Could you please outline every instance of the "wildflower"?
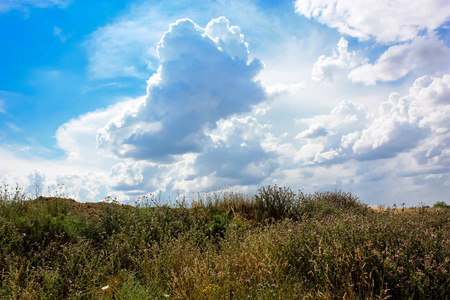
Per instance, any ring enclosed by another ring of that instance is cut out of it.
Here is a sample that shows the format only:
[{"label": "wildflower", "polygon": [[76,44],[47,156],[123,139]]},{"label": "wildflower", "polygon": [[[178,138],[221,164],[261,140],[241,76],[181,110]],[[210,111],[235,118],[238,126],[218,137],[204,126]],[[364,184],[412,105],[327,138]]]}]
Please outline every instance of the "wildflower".
[{"label": "wildflower", "polygon": [[168,294],[163,294],[162,296],[166,298],[169,298],[171,296]]},{"label": "wildflower", "polygon": [[274,288],[276,285],[273,283],[271,286]]},{"label": "wildflower", "polygon": [[109,287],[109,285],[105,285],[107,286],[102,287],[102,290],[107,290]]},{"label": "wildflower", "polygon": [[250,279],[246,279],[245,282],[248,283],[250,282]]}]

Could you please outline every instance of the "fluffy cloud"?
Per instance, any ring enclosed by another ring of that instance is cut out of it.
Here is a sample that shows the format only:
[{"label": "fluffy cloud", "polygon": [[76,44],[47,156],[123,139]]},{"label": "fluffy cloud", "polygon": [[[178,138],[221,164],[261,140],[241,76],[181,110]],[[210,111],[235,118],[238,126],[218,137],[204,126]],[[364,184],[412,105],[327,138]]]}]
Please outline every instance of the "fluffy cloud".
[{"label": "fluffy cloud", "polygon": [[418,163],[437,167],[440,162],[448,166],[450,137],[450,102],[450,75],[446,74],[442,78],[426,76],[417,79],[409,90],[409,95],[401,97],[396,93],[391,94],[388,101],[381,103],[378,116],[369,127],[362,131],[360,139],[356,141],[353,147],[355,154],[360,155],[364,158],[380,158],[394,156],[398,153],[405,152],[411,149]]},{"label": "fluffy cloud", "polygon": [[199,175],[205,176],[207,175],[212,176],[218,179],[217,184],[233,184],[254,185],[258,184],[267,177],[278,167],[277,159],[277,154],[270,148],[270,135],[268,131],[268,126],[260,124],[254,117],[246,116],[248,117],[232,117],[226,120],[222,120],[217,123],[217,128],[207,133],[211,139],[210,143],[201,154],[197,157],[196,164],[196,169]]},{"label": "fluffy cloud", "polygon": [[357,53],[348,53],[346,44],[341,38],[337,53],[335,50],[331,57],[321,56],[313,67],[313,78],[317,80],[332,80],[336,77],[345,77],[350,70],[348,77],[354,82],[361,82],[367,85],[374,85],[378,81],[394,81],[400,79],[414,71],[414,76],[432,75],[447,71],[450,66],[450,49],[439,39],[434,31],[450,20],[450,2],[435,0],[431,1],[421,0],[411,2],[404,0],[392,1],[388,0],[378,1],[373,0],[355,3],[349,0],[337,0],[303,1],[297,0],[295,5],[297,13],[316,20],[333,28],[337,28],[340,32],[364,40],[374,39],[378,43],[390,46],[374,63],[370,63]]},{"label": "fluffy cloud", "polygon": [[298,125],[308,125],[297,136],[297,143],[293,143],[290,148],[285,147],[286,156],[290,156],[292,168],[288,168],[289,162],[284,161],[278,170],[283,176],[276,178],[272,174],[272,179],[279,184],[294,186],[300,177],[302,186],[307,191],[340,188],[359,195],[364,202],[372,204],[388,204],[405,202],[409,205],[416,205],[422,201],[430,205],[435,202],[446,197],[450,183],[450,74],[439,77],[425,76],[416,79],[406,95],[392,93],[387,100],[381,103],[376,111],[348,102],[343,102],[328,114],[297,120]]},{"label": "fluffy cloud", "polygon": [[392,93],[387,101],[381,103],[376,116],[371,119],[369,113],[361,107],[346,101],[337,107],[328,115],[322,115],[300,120],[300,123],[307,123],[309,127],[297,135],[297,139],[306,142],[296,154],[297,160],[302,161],[306,164],[333,163],[351,159],[355,159],[360,161],[392,158],[404,153],[414,158],[419,169],[429,172],[431,167],[440,169],[445,165],[448,173],[450,165],[450,105],[450,74],[439,77],[426,76],[418,78],[410,89],[409,94],[402,97],[397,93]]},{"label": "fluffy cloud", "polygon": [[320,56],[317,61],[313,66],[312,77],[313,80],[324,81],[328,80],[330,81],[341,80],[346,78],[350,70],[355,68],[363,64],[367,63],[367,59],[363,57],[361,53],[356,51],[350,52],[348,50],[348,44],[347,40],[342,37],[337,45],[337,49],[333,49],[333,53],[331,57],[328,57],[324,55]]},{"label": "fluffy cloud", "polygon": [[450,105],[449,101],[450,97],[450,75],[446,74],[441,78],[436,78],[425,76],[418,79],[410,90],[410,96],[412,100],[409,110],[411,121],[418,124],[419,128],[427,128],[430,132],[425,142],[419,144],[414,154],[415,158],[418,163],[437,168],[444,167],[448,173],[450,166]]},{"label": "fluffy cloud", "polygon": [[448,70],[450,67],[450,48],[446,47],[443,41],[438,39],[433,33],[428,35],[415,38],[410,42],[389,47],[377,60],[374,64],[367,63],[352,70],[348,77],[354,82],[362,82],[368,85],[373,85],[378,81],[392,81],[397,80],[405,76],[409,73],[415,70],[420,73],[425,74],[431,74],[443,70]]},{"label": "fluffy cloud", "polygon": [[[58,178],[69,186],[73,194],[84,196],[79,199],[92,200],[102,192],[125,200],[150,192],[189,192],[227,185],[257,185],[270,176],[278,166],[276,148],[268,126],[262,124],[251,115],[253,107],[267,99],[264,89],[254,78],[262,68],[262,62],[256,59],[249,61],[248,47],[238,27],[229,25],[228,20],[222,17],[209,22],[203,29],[188,19],[178,20],[162,37],[157,49],[161,62],[157,72],[148,81],[147,95],[134,99],[126,99],[107,108],[84,114],[60,126],[56,134],[58,146],[67,152],[67,163],[79,164],[92,171],[84,177],[77,177],[69,174]],[[83,183],[89,179],[106,188],[101,191]],[[75,183],[84,185],[84,190],[72,190]]]},{"label": "fluffy cloud", "polygon": [[341,0],[322,0],[318,1],[308,0],[297,0],[295,4],[296,12],[308,18],[313,18],[326,25],[333,28],[337,28],[340,32],[364,40],[374,37],[379,43],[401,42],[410,40],[417,36],[420,32],[427,31],[431,32],[450,19],[450,2],[437,0],[418,0],[414,1],[402,0],[373,0],[363,1]]},{"label": "fluffy cloud", "polygon": [[163,162],[171,161],[177,155],[199,152],[206,143],[208,139],[204,132],[209,127],[214,127],[216,122],[231,115],[250,111],[252,105],[262,102],[266,97],[261,84],[253,79],[263,67],[262,61],[255,59],[248,63],[248,50],[238,27],[230,27],[227,19],[222,17],[212,21],[203,29],[188,19],[180,20],[170,26],[170,30],[164,34],[157,48],[161,63],[157,73],[150,78],[147,90],[148,95],[144,104],[135,112],[124,113],[121,117],[112,121],[99,132],[97,137],[100,147],[110,151],[119,157],[126,157]]},{"label": "fluffy cloud", "polygon": [[357,135],[357,131],[365,127],[367,123],[368,115],[366,108],[360,105],[354,104],[348,101],[343,101],[331,111],[329,115],[319,115],[312,118],[307,118],[299,120],[299,124],[308,124],[308,128],[299,133],[295,138],[301,142],[306,142],[295,155],[297,161],[307,164],[314,164],[328,162],[333,159],[337,159],[341,160],[347,157],[349,150],[349,141]]},{"label": "fluffy cloud", "polygon": [[411,121],[409,115],[410,100],[407,98],[400,98],[399,94],[394,93],[389,96],[389,101],[381,103],[378,116],[369,127],[363,130],[360,137],[352,147],[355,154],[359,156],[359,159],[375,159],[393,157],[399,153],[410,149],[416,146],[420,140],[424,138],[427,132],[419,127],[417,123]]},{"label": "fluffy cloud", "polygon": [[59,127],[55,135],[57,140],[58,147],[66,152],[68,159],[72,161],[87,163],[97,164],[106,158],[106,157],[97,151],[97,143],[96,136],[98,129],[103,127],[113,120],[119,118],[121,113],[135,113],[138,107],[145,101],[145,97],[141,97],[134,99],[130,99],[122,101],[105,109],[87,113],[75,119],[70,120]]},{"label": "fluffy cloud", "polygon": [[65,174],[56,176],[48,176],[49,172],[34,170],[21,174],[10,172],[0,178],[0,185],[4,185],[4,187],[9,187],[10,192],[15,192],[13,188],[17,185],[25,191],[26,197],[33,198],[37,196],[48,196],[67,197],[84,201],[97,201],[108,194],[107,184],[105,181],[105,174],[89,174],[79,175],[71,174],[70,171]]}]

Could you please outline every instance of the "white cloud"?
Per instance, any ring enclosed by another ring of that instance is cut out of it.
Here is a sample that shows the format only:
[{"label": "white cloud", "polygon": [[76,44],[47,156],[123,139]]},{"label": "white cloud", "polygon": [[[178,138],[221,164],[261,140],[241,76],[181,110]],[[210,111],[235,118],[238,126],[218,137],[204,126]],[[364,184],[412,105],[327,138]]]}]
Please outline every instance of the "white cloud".
[{"label": "white cloud", "polygon": [[64,31],[60,28],[55,26],[54,28],[53,26],[53,35],[59,39],[62,43],[64,43],[70,38],[71,34],[67,34],[62,32]]},{"label": "white cloud", "polygon": [[0,114],[4,114],[6,113],[4,102],[1,98],[0,100]]},{"label": "white cloud", "polygon": [[389,47],[377,60],[374,64],[368,63],[353,69],[348,77],[354,82],[362,82],[367,85],[374,85],[378,81],[394,81],[399,79],[414,71],[420,75],[429,74],[433,74],[440,71],[445,71],[450,69],[450,48],[447,48],[442,40],[438,40],[434,33],[429,35],[416,37],[410,42]]},{"label": "white cloud", "polygon": [[376,41],[381,43],[402,42],[410,40],[416,37],[420,32],[425,31],[431,32],[450,19],[450,2],[437,0],[417,0],[413,1],[405,0],[373,0],[363,1],[341,0],[297,0],[295,4],[296,12],[308,18],[313,18],[321,23],[333,28],[337,28],[342,33],[364,40],[374,37]]},{"label": "white cloud", "polygon": [[[403,153],[415,158],[419,168],[428,172],[428,167],[439,168],[450,165],[449,151],[450,137],[450,105],[447,100],[450,99],[450,74],[439,77],[425,76],[417,79],[411,88],[408,95],[402,97],[397,93],[391,93],[388,100],[379,105],[378,114],[371,120],[370,113],[361,107],[345,101],[337,107],[328,115],[321,115],[306,119],[301,119],[300,123],[308,123],[309,127],[297,135],[297,139],[306,142],[296,154],[297,159],[307,164],[326,163],[336,163],[352,159],[363,160],[376,160],[396,157]],[[423,166],[428,166],[424,170]]]},{"label": "white cloud", "polygon": [[322,123],[315,123],[317,124],[312,124],[309,128],[303,131],[296,136],[297,139],[310,138],[315,138],[323,136],[325,136],[329,133],[328,132],[324,124]]},{"label": "white cloud", "polygon": [[[147,78],[146,67],[156,54],[151,52],[161,35],[163,34],[159,28],[163,26],[158,22],[153,22],[152,19],[158,19],[150,12],[148,16],[142,19],[137,18],[136,20],[128,17],[100,28],[92,34],[88,40],[84,43],[89,55],[89,60],[88,71],[90,76],[97,79],[105,79],[117,77],[128,77]],[[168,24],[165,21],[164,25]]]},{"label": "white cloud", "polygon": [[363,130],[360,137],[353,146],[354,153],[365,159],[376,159],[396,156],[400,152],[406,151],[416,146],[419,141],[424,138],[427,133],[416,124],[410,121],[408,109],[410,104],[407,98],[401,98],[397,93],[393,93],[389,97],[388,101],[381,103],[379,111],[379,115],[372,123],[369,127]]},{"label": "white cloud", "polygon": [[363,64],[367,63],[367,59],[363,57],[361,52],[355,52],[357,51],[349,52],[348,49],[348,44],[347,40],[342,37],[337,45],[337,49],[333,49],[333,53],[331,57],[328,57],[324,55],[320,56],[317,61],[313,66],[312,77],[313,80],[322,81],[326,80],[331,81],[336,81],[346,79],[348,74],[350,70],[355,68]]},{"label": "white cloud", "polygon": [[308,128],[299,133],[295,138],[303,145],[295,155],[297,161],[307,165],[324,163],[331,161],[346,159],[348,153],[348,142],[356,130],[361,130],[367,125],[368,113],[365,107],[346,101],[342,101],[339,105],[332,110],[329,115],[318,115],[311,118],[306,118],[299,120],[298,124],[308,124]]},{"label": "white cloud", "polygon": [[277,158],[278,154],[272,149],[271,144],[269,130],[268,126],[260,124],[256,118],[250,116],[244,117],[238,117],[234,116],[226,120],[220,120],[217,124],[217,128],[207,133],[211,141],[198,156],[195,162],[195,167],[197,171],[197,175],[212,176],[217,179],[217,184],[225,184],[256,185],[269,176],[278,166]]},{"label": "white cloud", "polygon": [[409,95],[402,97],[395,93],[391,94],[388,101],[381,103],[378,116],[369,127],[362,131],[360,139],[356,141],[353,147],[355,154],[371,158],[389,157],[394,156],[401,152],[408,152],[411,148],[417,160],[423,164],[432,164],[437,167],[437,162],[447,162],[443,166],[448,163],[449,158],[450,118],[450,104],[443,99],[450,99],[450,75],[446,74],[442,78],[426,76],[417,79],[410,90]]},{"label": "white cloud", "polygon": [[230,27],[228,21],[223,17],[212,21],[203,29],[188,19],[180,20],[170,26],[170,30],[164,34],[158,46],[157,50],[162,62],[157,73],[149,80],[147,101],[135,112],[122,114],[121,118],[111,122],[98,132],[99,145],[120,157],[158,161],[170,161],[177,155],[199,152],[208,140],[204,132],[207,127],[214,126],[217,121],[237,113],[250,112],[251,106],[262,102],[266,98],[263,88],[254,78],[262,68],[262,61],[255,59],[248,63],[247,47],[240,32],[237,27]]},{"label": "white cloud", "polygon": [[87,113],[69,121],[59,127],[56,133],[57,143],[59,148],[65,151],[69,160],[84,163],[98,164],[102,161],[108,158],[102,153],[98,151],[97,146],[96,134],[98,129],[104,127],[122,113],[135,112],[140,105],[145,101],[145,97],[140,97],[135,99],[130,99],[122,101],[103,110],[98,110],[94,112]]},{"label": "white cloud", "polygon": [[370,63],[358,53],[347,51],[347,45],[342,38],[337,49],[331,57],[321,56],[313,67],[313,79],[321,81],[348,77],[354,82],[361,82],[367,85],[374,85],[380,81],[393,81],[398,80],[411,73],[416,77],[426,75],[439,75],[448,70],[450,66],[450,48],[446,47],[444,41],[439,39],[435,31],[450,20],[450,2],[435,0],[430,1],[424,0],[409,1],[405,0],[374,0],[356,2],[348,0],[337,0],[303,1],[297,0],[295,5],[297,13],[318,21],[330,27],[337,28],[340,32],[357,38],[364,41],[374,39],[377,43],[391,46],[373,63]]},{"label": "white cloud", "polygon": [[162,38],[158,48],[162,63],[158,71],[149,79],[147,96],[122,101],[107,108],[84,114],[61,125],[56,134],[58,146],[66,152],[67,158],[60,166],[76,165],[85,170],[78,177],[71,167],[65,174],[50,174],[46,182],[53,182],[57,179],[65,184],[67,192],[85,201],[94,201],[107,195],[117,196],[121,201],[148,193],[181,191],[187,193],[227,185],[257,185],[270,176],[278,166],[276,148],[268,126],[259,123],[256,117],[241,115],[252,111],[252,106],[266,100],[264,89],[254,78],[262,67],[260,60],[249,61],[247,46],[238,27],[230,26],[226,18],[219,18],[209,23],[204,29],[186,19],[177,21]]},{"label": "white cloud", "polygon": [[0,3],[0,13],[9,11],[14,10],[20,10],[27,11],[31,7],[43,8],[47,8],[55,6],[59,8],[65,8],[71,4],[73,0],[15,0],[2,0]]},{"label": "white cloud", "polygon": [[97,201],[106,196],[111,190],[109,180],[106,173],[101,171],[100,168],[88,168],[84,166],[76,165],[64,160],[37,160],[35,159],[31,160],[18,157],[17,153],[9,151],[5,149],[0,149],[0,155],[2,158],[2,163],[0,166],[0,185],[6,184],[10,187],[20,186],[28,195],[28,197],[35,197],[37,194],[45,196],[54,196],[57,191],[62,195],[82,201]]}]

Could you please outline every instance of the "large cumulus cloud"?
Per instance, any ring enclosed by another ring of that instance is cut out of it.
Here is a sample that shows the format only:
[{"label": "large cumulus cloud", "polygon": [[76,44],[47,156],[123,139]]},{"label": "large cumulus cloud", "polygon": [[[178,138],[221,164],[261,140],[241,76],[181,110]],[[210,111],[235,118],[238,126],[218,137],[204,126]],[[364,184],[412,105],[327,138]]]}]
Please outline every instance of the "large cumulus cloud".
[{"label": "large cumulus cloud", "polygon": [[147,91],[148,95],[146,101],[136,112],[123,114],[120,118],[112,121],[98,132],[97,138],[100,147],[109,151],[119,157],[166,162],[173,160],[175,156],[187,153],[198,153],[208,140],[204,130],[215,127],[216,122],[231,115],[250,111],[252,106],[266,99],[265,93],[260,83],[254,79],[263,66],[260,60],[255,59],[250,62],[246,43],[238,27],[229,25],[227,18],[222,17],[211,21],[204,29],[187,19],[182,19],[171,25],[169,30],[163,36],[157,49],[161,62],[158,72],[149,79]]},{"label": "large cumulus cloud", "polygon": [[404,153],[414,157],[416,164],[441,169],[445,167],[447,172],[449,171],[450,121],[450,75],[447,74],[441,77],[424,76],[417,79],[409,90],[409,94],[403,97],[397,93],[392,93],[387,101],[381,102],[377,114],[371,118],[369,112],[359,106],[346,101],[337,107],[328,115],[317,116],[313,118],[300,120],[300,123],[308,123],[308,128],[298,134],[297,138],[306,143],[297,154],[297,158],[306,164],[333,163],[345,160],[354,159],[362,161],[392,158]]}]

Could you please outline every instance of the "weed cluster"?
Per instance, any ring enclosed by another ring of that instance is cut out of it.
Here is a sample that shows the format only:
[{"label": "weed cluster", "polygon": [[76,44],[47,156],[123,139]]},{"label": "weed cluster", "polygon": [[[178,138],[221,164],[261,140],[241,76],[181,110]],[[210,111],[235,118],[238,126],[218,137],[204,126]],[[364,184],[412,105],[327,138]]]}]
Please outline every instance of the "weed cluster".
[{"label": "weed cluster", "polygon": [[402,212],[391,210],[374,211],[359,202],[356,197],[339,191],[313,194],[293,193],[288,187],[263,187],[255,196],[232,193],[201,196],[190,204],[160,205],[156,199],[141,197],[136,206],[121,205],[113,201],[82,204],[70,199],[40,197],[31,201],[24,201],[21,192],[0,192],[0,299],[310,299],[388,299],[446,299],[450,293],[450,209],[442,208],[412,209]]}]

